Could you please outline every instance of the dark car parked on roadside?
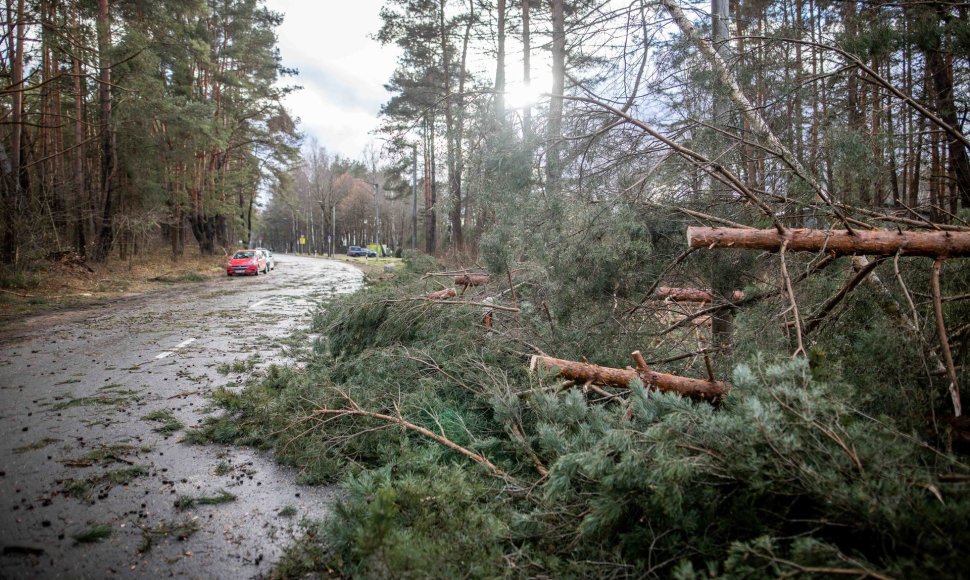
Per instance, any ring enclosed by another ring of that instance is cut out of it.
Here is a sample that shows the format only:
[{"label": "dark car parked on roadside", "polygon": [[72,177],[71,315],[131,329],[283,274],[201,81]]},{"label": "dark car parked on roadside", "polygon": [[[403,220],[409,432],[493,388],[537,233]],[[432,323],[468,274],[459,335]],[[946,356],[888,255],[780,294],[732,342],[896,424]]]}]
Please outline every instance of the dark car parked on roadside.
[{"label": "dark car parked on roadside", "polygon": [[351,246],[348,248],[347,255],[349,257],[371,257],[376,258],[377,254],[376,252],[367,248],[356,246]]}]

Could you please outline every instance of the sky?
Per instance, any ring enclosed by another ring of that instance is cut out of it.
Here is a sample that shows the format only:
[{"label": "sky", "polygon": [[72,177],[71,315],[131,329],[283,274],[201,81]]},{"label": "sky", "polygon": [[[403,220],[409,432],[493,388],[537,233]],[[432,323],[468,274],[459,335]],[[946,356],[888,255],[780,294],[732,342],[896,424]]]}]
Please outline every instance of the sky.
[{"label": "sky", "polygon": [[290,94],[284,102],[292,115],[300,119],[299,129],[307,136],[307,143],[313,138],[330,153],[353,159],[361,159],[368,144],[380,150],[380,136],[375,134],[380,106],[391,97],[383,87],[395,68],[398,51],[397,47],[382,47],[374,38],[380,26],[379,11],[383,0],[266,0],[267,7],[284,15],[283,23],[277,30],[281,55],[285,67],[299,69],[299,76],[284,79],[290,84],[301,85],[303,89]]}]

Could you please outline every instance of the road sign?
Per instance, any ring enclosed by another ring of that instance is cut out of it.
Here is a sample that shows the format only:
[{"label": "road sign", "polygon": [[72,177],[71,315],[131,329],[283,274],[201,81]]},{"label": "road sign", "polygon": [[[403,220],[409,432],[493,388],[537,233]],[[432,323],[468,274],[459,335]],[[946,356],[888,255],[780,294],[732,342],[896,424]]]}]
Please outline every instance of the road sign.
[{"label": "road sign", "polygon": [[305,236],[300,235],[299,243],[300,245],[304,245],[306,244],[306,240]]}]

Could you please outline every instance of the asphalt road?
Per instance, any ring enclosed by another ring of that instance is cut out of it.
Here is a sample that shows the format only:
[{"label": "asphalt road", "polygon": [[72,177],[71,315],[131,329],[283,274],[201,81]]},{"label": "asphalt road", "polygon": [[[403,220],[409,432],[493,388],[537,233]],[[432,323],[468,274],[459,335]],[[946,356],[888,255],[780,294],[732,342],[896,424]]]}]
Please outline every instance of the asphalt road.
[{"label": "asphalt road", "polygon": [[[191,428],[216,410],[206,396],[219,387],[238,389],[273,364],[295,364],[314,337],[305,334],[314,306],[332,295],[357,290],[363,281],[359,270],[339,262],[279,255],[276,269],[267,276],[225,278],[115,301],[81,310],[44,315],[19,321],[0,329],[0,578],[77,578],[134,577],[249,578],[267,574],[291,539],[300,533],[300,520],[325,516],[335,490],[298,486],[298,474],[275,464],[268,455],[244,448],[183,443],[184,432],[171,419]],[[225,491],[236,499],[215,505],[175,506],[178,498],[215,498]]]}]

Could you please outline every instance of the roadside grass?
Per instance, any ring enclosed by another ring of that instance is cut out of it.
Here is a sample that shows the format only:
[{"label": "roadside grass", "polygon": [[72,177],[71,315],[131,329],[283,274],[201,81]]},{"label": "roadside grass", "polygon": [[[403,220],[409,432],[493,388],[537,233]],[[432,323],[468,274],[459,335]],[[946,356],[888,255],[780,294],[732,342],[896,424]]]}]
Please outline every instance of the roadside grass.
[{"label": "roadside grass", "polygon": [[62,261],[36,258],[23,270],[17,272],[0,266],[0,288],[9,291],[0,293],[0,319],[17,317],[64,307],[80,306],[129,292],[142,292],[171,287],[181,284],[198,284],[224,275],[224,259],[223,255],[201,256],[196,246],[188,246],[183,256],[173,260],[169,246],[160,240],[144,247],[138,255],[122,261],[112,255],[103,265],[72,260]]},{"label": "roadside grass", "polygon": [[57,402],[50,404],[51,411],[60,411],[73,408],[82,407],[100,406],[105,407],[120,407],[130,403],[140,400],[140,391],[129,390],[120,392],[108,391],[108,394],[103,394],[76,398],[69,396]]},{"label": "roadside grass", "polygon": [[66,495],[80,499],[89,499],[96,488],[104,486],[109,487],[120,485],[127,485],[136,479],[148,473],[148,468],[140,465],[135,465],[129,467],[93,474],[85,478],[75,478],[64,481],[62,490]]},{"label": "roadside grass", "polygon": [[31,451],[43,449],[50,445],[62,441],[56,438],[45,437],[37,441],[20,447],[14,448],[14,453],[21,454]]},{"label": "roadside grass", "polygon": [[252,371],[258,363],[260,358],[258,354],[254,354],[254,355],[241,360],[234,361],[230,363],[221,363],[216,367],[216,371],[221,375],[226,376],[230,374],[242,374]]},{"label": "roadside grass", "polygon": [[164,409],[154,411],[143,416],[142,419],[149,422],[160,423],[157,427],[153,428],[153,431],[164,434],[170,434],[178,431],[184,428],[184,424],[176,418],[170,410]]},{"label": "roadside grass", "polygon": [[94,465],[98,465],[107,466],[115,463],[132,464],[127,458],[127,456],[141,452],[149,452],[152,448],[143,446],[139,448],[129,444],[112,444],[110,445],[102,445],[90,451],[80,458],[62,460],[62,463],[70,467],[88,467]]},{"label": "roadside grass", "polygon": [[82,544],[94,543],[99,542],[111,536],[112,534],[112,527],[106,524],[97,524],[72,535],[72,537],[77,543]]},{"label": "roadside grass", "polygon": [[159,276],[147,279],[151,282],[159,282],[167,284],[172,284],[189,282],[194,283],[203,282],[207,280],[208,278],[197,272],[188,272],[184,274],[174,275]]},{"label": "roadside grass", "polygon": [[164,542],[171,538],[181,542],[187,540],[202,527],[196,518],[187,517],[182,519],[170,521],[164,521],[153,527],[148,527],[142,528],[142,538],[138,550],[139,553],[146,553],[150,551],[161,542]]}]

